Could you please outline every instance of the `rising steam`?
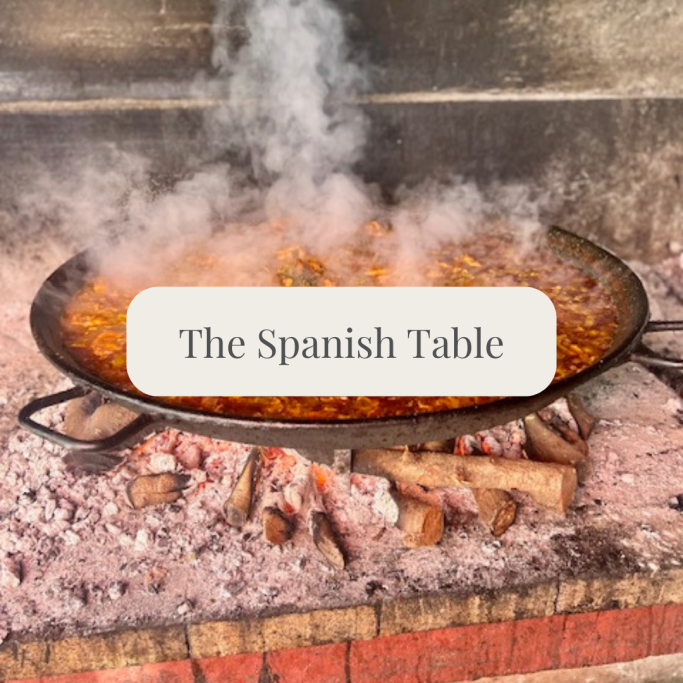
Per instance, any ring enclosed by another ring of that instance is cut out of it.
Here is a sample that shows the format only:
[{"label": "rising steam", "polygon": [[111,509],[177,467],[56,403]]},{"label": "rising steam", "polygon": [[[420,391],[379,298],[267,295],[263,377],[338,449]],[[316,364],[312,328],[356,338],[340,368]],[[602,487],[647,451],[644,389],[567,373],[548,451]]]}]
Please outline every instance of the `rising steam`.
[{"label": "rising steam", "polygon": [[[229,58],[224,45],[216,44],[214,62],[225,81],[226,105],[212,114],[212,128],[221,143],[239,157],[246,157],[255,181],[265,189],[263,203],[267,219],[295,225],[309,237],[342,240],[372,217],[373,205],[366,187],[352,173],[353,164],[362,157],[366,139],[367,121],[359,107],[349,104],[367,85],[363,72],[351,59],[340,12],[329,0],[253,0],[248,7],[245,21],[249,39],[233,59]],[[218,4],[217,21],[229,21],[233,11],[230,0],[223,0]]]},{"label": "rising steam", "polygon": [[[497,188],[494,202],[483,196],[474,185],[456,181],[442,186],[427,182],[419,188],[399,190],[392,206],[383,206],[376,191],[353,172],[365,153],[369,123],[357,97],[371,86],[347,43],[344,16],[331,0],[248,0],[242,20],[247,38],[239,48],[226,39],[226,29],[245,6],[237,0],[216,0],[213,61],[214,75],[198,75],[194,93],[218,98],[222,104],[206,112],[204,119],[207,157],[212,158],[167,191],[152,190],[149,162],[141,156],[109,147],[79,161],[79,171],[39,177],[32,192],[27,192],[21,205],[25,216],[46,215],[80,245],[99,237],[127,234],[142,242],[178,243],[212,235],[217,227],[240,223],[253,226],[252,249],[263,247],[262,232],[274,224],[283,227],[291,241],[328,252],[356,235],[368,221],[381,216],[394,226],[394,255],[404,265],[414,264],[414,254],[438,247],[443,242],[470,235],[494,213],[515,221],[522,236],[532,234],[537,226],[536,201],[521,188]],[[120,264],[108,250],[107,259]],[[130,248],[121,251],[131,260]],[[246,250],[250,240],[241,240]]]}]

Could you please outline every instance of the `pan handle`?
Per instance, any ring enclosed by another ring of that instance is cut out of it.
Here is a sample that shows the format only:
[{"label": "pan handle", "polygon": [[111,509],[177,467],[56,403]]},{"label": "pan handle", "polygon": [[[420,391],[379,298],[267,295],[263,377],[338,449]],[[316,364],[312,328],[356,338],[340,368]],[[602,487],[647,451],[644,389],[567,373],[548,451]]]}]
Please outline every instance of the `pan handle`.
[{"label": "pan handle", "polygon": [[86,395],[89,391],[82,387],[77,386],[67,390],[33,400],[20,411],[18,418],[19,424],[29,431],[51,442],[75,452],[86,453],[102,453],[117,450],[132,442],[134,438],[147,429],[156,421],[149,415],[143,413],[130,423],[114,434],[102,439],[94,440],[83,440],[74,438],[50,428],[33,420],[33,415],[44,409]]},{"label": "pan handle", "polygon": [[[683,369],[683,359],[668,358],[659,354],[641,342],[635,352],[631,354],[630,360],[646,366],[664,369]],[[647,325],[644,334],[653,333],[675,331],[683,331],[683,321],[650,321]]]}]

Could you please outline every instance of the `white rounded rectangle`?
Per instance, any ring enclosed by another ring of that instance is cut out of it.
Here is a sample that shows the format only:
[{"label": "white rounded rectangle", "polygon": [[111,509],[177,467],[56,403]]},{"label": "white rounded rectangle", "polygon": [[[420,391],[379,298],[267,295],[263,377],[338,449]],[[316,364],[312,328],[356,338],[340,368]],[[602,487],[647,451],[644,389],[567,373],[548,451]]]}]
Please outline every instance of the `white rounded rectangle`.
[{"label": "white rounded rectangle", "polygon": [[556,311],[550,299],[541,291],[526,287],[471,288],[467,287],[290,288],[276,287],[154,287],[139,293],[129,306],[127,321],[127,366],[130,379],[140,391],[153,396],[527,396],[539,393],[551,383],[556,370]]}]

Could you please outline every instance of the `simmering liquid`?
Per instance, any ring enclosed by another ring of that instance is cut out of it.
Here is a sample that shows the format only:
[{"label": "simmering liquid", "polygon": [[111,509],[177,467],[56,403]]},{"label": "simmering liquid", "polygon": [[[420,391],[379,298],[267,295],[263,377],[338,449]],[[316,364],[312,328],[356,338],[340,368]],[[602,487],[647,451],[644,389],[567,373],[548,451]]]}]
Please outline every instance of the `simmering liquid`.
[{"label": "simmering liquid", "polygon": [[[147,268],[125,269],[90,279],[66,306],[61,326],[68,349],[80,365],[98,378],[128,393],[139,394],[126,372],[126,311],[135,294],[150,286],[231,286],[248,285],[313,286],[527,286],[537,288],[549,296],[557,310],[557,369],[554,381],[569,377],[599,361],[612,346],[618,314],[604,287],[577,267],[560,259],[542,242],[522,250],[509,233],[495,232],[480,235],[475,239],[421,251],[413,257],[407,249],[402,252],[392,235],[379,224],[371,224],[357,241],[331,255],[320,255],[298,245],[269,243],[257,252],[236,241],[219,249],[215,241],[190,246],[171,255],[159,252]],[[232,416],[290,419],[332,420],[394,416],[449,410],[493,401],[500,397],[168,397],[160,400],[169,404]],[[525,310],[519,310],[520,325],[526,324]]]}]

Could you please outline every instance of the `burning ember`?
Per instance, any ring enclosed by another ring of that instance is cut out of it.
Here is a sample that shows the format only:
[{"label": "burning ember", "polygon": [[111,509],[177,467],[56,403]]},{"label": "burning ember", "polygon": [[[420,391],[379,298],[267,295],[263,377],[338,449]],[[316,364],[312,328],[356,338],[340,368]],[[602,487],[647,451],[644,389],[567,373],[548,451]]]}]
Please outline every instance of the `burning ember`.
[{"label": "burning ember", "polygon": [[[239,238],[231,236],[175,254],[171,266],[160,271],[153,267],[144,274],[126,272],[105,275],[87,283],[68,304],[63,320],[63,331],[68,347],[81,365],[96,376],[128,392],[136,392],[126,373],[125,339],[126,309],[136,293],[150,286],[237,285],[324,286],[530,286],[544,291],[556,306],[558,323],[557,369],[555,382],[596,363],[610,349],[616,325],[617,312],[602,286],[540,243],[523,254],[510,234],[493,230],[461,244],[449,243],[405,264],[396,235],[372,223],[355,243],[323,259],[301,247],[268,243],[255,262],[251,252],[241,259]],[[335,419],[372,418],[449,410],[492,401],[494,397],[168,397],[166,402],[220,414],[274,418]]]}]

